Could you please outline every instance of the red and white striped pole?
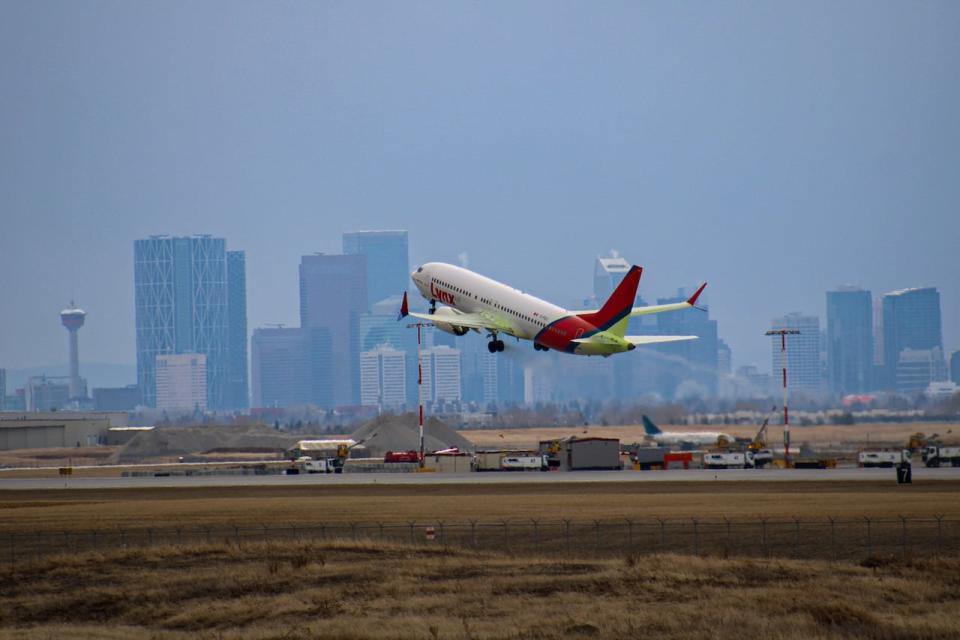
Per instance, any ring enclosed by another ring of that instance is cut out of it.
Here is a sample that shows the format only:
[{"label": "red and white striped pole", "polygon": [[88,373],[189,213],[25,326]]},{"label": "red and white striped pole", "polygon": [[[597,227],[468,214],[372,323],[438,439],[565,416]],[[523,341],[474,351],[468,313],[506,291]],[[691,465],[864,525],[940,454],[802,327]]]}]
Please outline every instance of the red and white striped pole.
[{"label": "red and white striped pole", "polygon": [[790,438],[789,425],[788,402],[787,361],[786,335],[799,335],[800,331],[795,329],[781,329],[777,330],[766,331],[766,335],[779,335],[781,339],[782,386],[783,388],[783,415],[784,437],[784,450],[785,466],[790,467]]},{"label": "red and white striped pole", "polygon": [[422,367],[421,344],[421,335],[423,324],[417,322],[417,331],[418,349],[417,353],[418,363],[418,381],[417,379],[418,389],[419,423],[419,466],[422,470],[424,466],[424,409],[422,391]]}]

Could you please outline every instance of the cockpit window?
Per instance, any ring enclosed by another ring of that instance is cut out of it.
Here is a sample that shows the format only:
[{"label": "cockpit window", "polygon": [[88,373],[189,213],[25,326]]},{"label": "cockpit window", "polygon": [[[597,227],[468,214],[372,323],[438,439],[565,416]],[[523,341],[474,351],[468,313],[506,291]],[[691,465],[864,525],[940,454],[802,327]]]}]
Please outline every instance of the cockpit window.
[{"label": "cockpit window", "polygon": [[417,273],[421,273],[423,271],[423,267],[421,266],[417,268]]}]

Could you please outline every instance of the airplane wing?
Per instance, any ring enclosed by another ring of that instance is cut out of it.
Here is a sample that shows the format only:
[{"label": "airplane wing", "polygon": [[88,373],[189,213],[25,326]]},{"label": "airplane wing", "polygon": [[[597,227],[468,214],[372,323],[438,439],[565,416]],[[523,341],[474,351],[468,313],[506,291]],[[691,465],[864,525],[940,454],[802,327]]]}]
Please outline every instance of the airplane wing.
[{"label": "airplane wing", "polygon": [[629,335],[624,337],[626,341],[634,345],[644,345],[660,343],[665,343],[683,341],[694,340],[698,339],[698,336],[658,336],[654,335],[648,336],[633,336]]},{"label": "airplane wing", "polygon": [[506,332],[512,332],[512,327],[505,323],[488,314],[470,313],[459,313],[454,316],[446,315],[435,315],[413,312],[409,312],[405,315],[416,318],[436,323],[439,322],[447,324],[452,324],[461,327],[482,330],[494,330]]},{"label": "airplane wing", "polygon": [[[644,315],[648,315],[694,307],[698,299],[708,283],[703,283],[689,299],[683,302],[658,305],[653,305],[642,307],[633,307],[630,313],[631,317]],[[582,314],[595,313],[596,310],[588,311],[573,311],[574,314]]]}]

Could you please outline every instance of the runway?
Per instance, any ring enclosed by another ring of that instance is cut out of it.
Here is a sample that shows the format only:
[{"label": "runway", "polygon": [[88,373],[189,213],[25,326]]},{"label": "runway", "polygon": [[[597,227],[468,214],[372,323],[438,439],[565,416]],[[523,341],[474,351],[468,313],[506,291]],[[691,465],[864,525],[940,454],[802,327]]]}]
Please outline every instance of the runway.
[{"label": "runway", "polygon": [[[888,481],[895,485],[896,477],[894,469],[852,467],[826,470],[806,469],[757,469],[641,471],[591,471],[547,473],[541,472],[501,472],[453,474],[447,473],[370,473],[275,475],[134,477],[124,478],[108,477],[18,478],[0,479],[0,491],[72,489],[114,489],[260,486],[320,486],[413,485],[434,486],[438,485],[555,484],[571,483],[744,482],[775,482]],[[913,483],[924,483],[960,479],[960,467],[930,468],[914,466]]]}]

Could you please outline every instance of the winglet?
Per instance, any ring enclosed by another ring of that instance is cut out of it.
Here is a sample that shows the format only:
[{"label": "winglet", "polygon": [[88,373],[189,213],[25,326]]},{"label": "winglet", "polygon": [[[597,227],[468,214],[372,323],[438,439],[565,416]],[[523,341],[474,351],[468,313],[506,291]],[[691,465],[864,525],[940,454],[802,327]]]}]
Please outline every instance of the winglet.
[{"label": "winglet", "polygon": [[695,306],[696,302],[707,285],[705,281],[687,301],[690,306]]},{"label": "winglet", "polygon": [[409,312],[407,293],[406,290],[403,295],[402,301],[397,320],[398,321],[407,316],[408,316]]}]

